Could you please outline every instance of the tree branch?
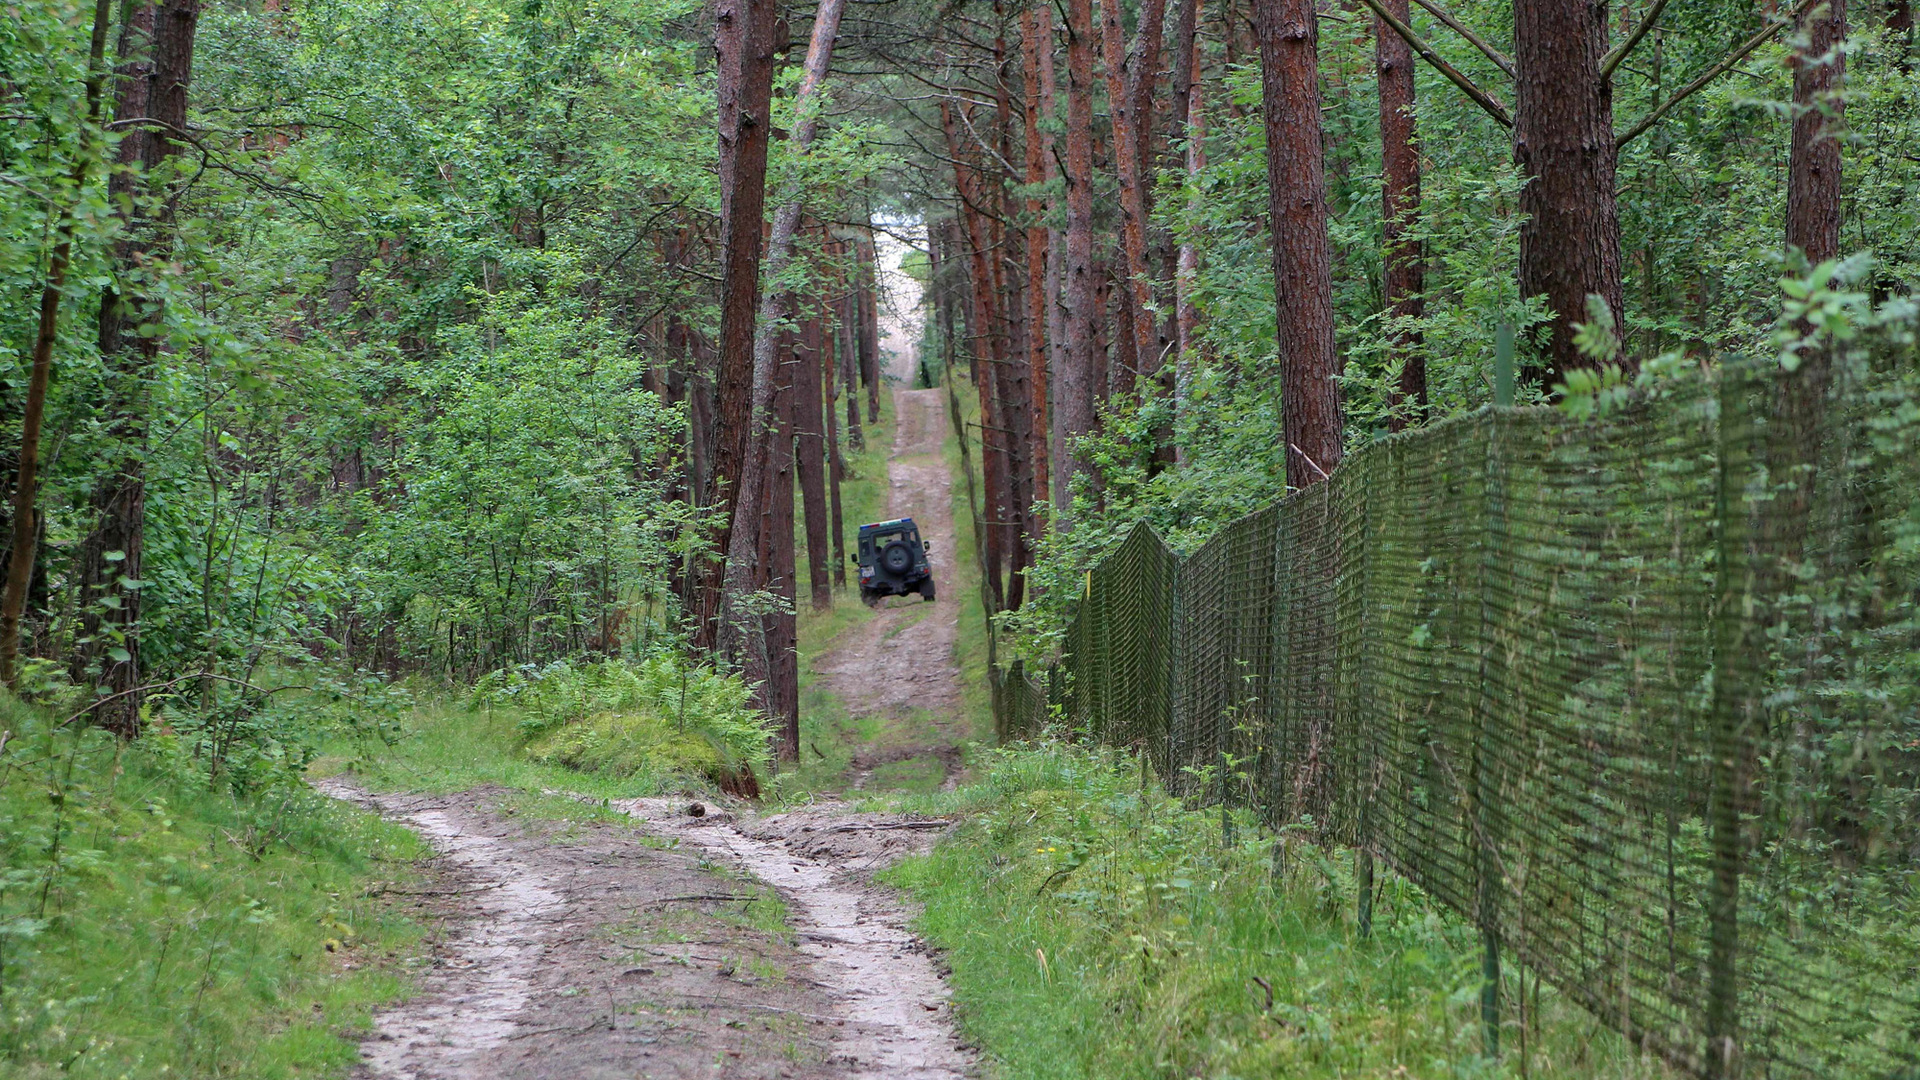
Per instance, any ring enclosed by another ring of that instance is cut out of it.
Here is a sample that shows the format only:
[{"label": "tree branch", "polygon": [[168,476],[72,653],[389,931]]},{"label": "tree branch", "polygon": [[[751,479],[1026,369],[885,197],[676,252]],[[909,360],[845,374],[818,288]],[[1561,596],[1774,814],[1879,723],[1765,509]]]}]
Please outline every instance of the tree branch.
[{"label": "tree branch", "polygon": [[1663,12],[1669,0],[1655,0],[1652,5],[1627,38],[1608,52],[1602,62],[1600,77],[1602,84],[1608,83],[1619,66],[1655,25]]},{"label": "tree branch", "polygon": [[1361,0],[1382,21],[1407,42],[1414,52],[1451,81],[1502,126],[1512,128],[1512,117],[1505,108],[1466,76],[1443,59],[1409,27],[1383,8],[1377,0]]},{"label": "tree branch", "polygon": [[1430,14],[1475,46],[1510,78],[1515,77],[1515,68],[1512,61],[1475,33],[1433,0],[1415,0]]},{"label": "tree branch", "polygon": [[1651,128],[1679,103],[1716,79],[1742,60],[1759,46],[1777,35],[1808,9],[1827,0],[1801,0],[1789,16],[1763,29],[1743,43],[1721,61],[1682,88],[1625,133],[1616,138],[1616,149],[1621,148]]}]

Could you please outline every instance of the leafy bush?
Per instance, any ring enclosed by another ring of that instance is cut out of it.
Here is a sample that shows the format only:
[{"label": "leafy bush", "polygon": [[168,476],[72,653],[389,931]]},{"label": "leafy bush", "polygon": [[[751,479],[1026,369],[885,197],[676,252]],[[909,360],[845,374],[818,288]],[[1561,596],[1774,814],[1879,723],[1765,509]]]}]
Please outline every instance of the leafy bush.
[{"label": "leafy bush", "polygon": [[537,761],[621,776],[654,776],[664,785],[679,777],[701,777],[739,794],[757,794],[756,766],[765,765],[770,751],[764,718],[749,706],[749,688],[741,679],[664,654],[637,661],[563,662],[495,671],[481,680],[473,695],[474,704],[515,708],[521,712],[520,728],[528,756]]}]

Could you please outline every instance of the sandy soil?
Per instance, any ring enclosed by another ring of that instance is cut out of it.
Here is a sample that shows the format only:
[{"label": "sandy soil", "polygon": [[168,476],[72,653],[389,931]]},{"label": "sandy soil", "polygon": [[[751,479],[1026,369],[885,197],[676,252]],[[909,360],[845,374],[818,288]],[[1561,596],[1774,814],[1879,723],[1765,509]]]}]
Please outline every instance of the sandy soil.
[{"label": "sandy soil", "polygon": [[[357,1075],[362,1080],[594,1080],[605,1077],[959,1080],[974,1073],[974,1055],[956,1038],[941,968],[909,931],[910,912],[894,893],[871,884],[872,871],[932,845],[947,821],[854,812],[835,802],[766,817],[742,816],[688,799],[639,799],[607,805],[628,815],[630,824],[568,825],[520,820],[504,789],[444,796],[375,795],[334,779],[318,786],[417,830],[436,850],[428,888],[394,894],[433,926],[427,969],[412,1000],[378,1014]],[[896,269],[889,273],[885,327],[898,421],[889,462],[890,514],[913,517],[931,543],[938,602],[895,597],[814,661],[814,670],[855,716],[879,718],[880,738],[854,755],[856,788],[884,764],[930,755],[956,780],[964,731],[956,656],[958,597],[942,390],[905,391],[916,361],[918,289]]]},{"label": "sandy soil", "polygon": [[[938,601],[929,605],[917,598],[888,598],[878,615],[848,630],[811,664],[813,671],[853,716],[879,718],[880,737],[854,754],[854,788],[863,787],[876,767],[923,756],[937,757],[950,783],[959,778],[960,746],[969,734],[962,716],[960,674],[956,656],[960,595],[953,561],[957,555],[949,469],[943,453],[949,425],[944,390],[909,390],[917,365],[920,289],[911,279],[896,271],[884,275],[883,344],[893,379],[896,426],[889,461],[889,517],[913,517],[931,546],[931,560]],[[891,241],[884,252],[888,266],[897,266],[902,247]]]},{"label": "sandy soil", "polygon": [[937,601],[930,604],[917,597],[888,597],[877,615],[849,629],[812,663],[813,670],[853,716],[878,716],[883,720],[881,740],[856,756],[856,769],[868,770],[885,763],[930,752],[957,762],[956,748],[966,734],[960,720],[961,686],[956,658],[959,597],[952,564],[955,544],[948,468],[941,451],[948,423],[941,390],[894,390],[897,424],[889,468],[889,515],[914,518],[930,546]]},{"label": "sandy soil", "polygon": [[[411,1001],[378,1014],[357,1075],[364,1080],[594,1080],[605,1077],[959,1080],[970,1073],[972,1055],[956,1040],[940,971],[907,929],[908,913],[891,894],[866,882],[870,870],[931,844],[946,822],[844,813],[831,807],[741,821],[718,809],[691,817],[689,800],[641,799],[611,806],[632,816],[632,825],[529,822],[513,817],[507,791],[482,790],[447,796],[372,795],[337,779],[319,785],[331,795],[360,803],[419,831],[437,850],[428,888],[399,893],[431,927],[431,963]],[[767,883],[773,885],[787,917],[781,926]]]}]

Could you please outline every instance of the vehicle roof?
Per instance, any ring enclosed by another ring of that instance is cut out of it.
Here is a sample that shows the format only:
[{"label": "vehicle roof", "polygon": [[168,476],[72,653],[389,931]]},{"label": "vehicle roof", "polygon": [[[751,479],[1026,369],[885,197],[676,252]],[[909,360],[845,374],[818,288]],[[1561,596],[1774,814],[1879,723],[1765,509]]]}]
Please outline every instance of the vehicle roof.
[{"label": "vehicle roof", "polygon": [[861,532],[866,532],[886,529],[907,528],[917,528],[912,518],[902,518],[885,521],[861,524],[859,528]]}]

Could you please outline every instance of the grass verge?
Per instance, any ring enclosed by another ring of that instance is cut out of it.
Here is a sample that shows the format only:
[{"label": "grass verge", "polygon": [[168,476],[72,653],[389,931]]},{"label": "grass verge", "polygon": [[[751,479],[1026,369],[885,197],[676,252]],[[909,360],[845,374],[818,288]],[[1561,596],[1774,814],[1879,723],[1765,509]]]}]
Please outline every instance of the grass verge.
[{"label": "grass verge", "polygon": [[972,811],[966,825],[931,854],[906,861],[883,875],[924,902],[920,930],[948,955],[958,1015],[968,1035],[985,1049],[994,1075],[1025,1080],[1197,1077],[1510,1077],[1653,1078],[1673,1075],[1584,1012],[1509,970],[1502,1000],[1527,1002],[1525,1021],[1510,1007],[1500,1060],[1483,1055],[1478,940],[1475,930],[1390,874],[1380,889],[1372,936],[1358,936],[1350,861],[1303,842],[1262,832],[1246,819],[1224,834],[1220,812],[1188,810],[1120,754],[1047,744],[986,754],[980,781],[948,798],[949,807]]},{"label": "grass verge", "polygon": [[411,880],[411,863],[428,852],[412,834],[292,783],[238,798],[162,734],[129,746],[93,728],[55,727],[46,713],[0,694],[0,797],[0,1074],[19,1078],[294,1077],[343,1076],[359,1059],[356,1035],[367,1029],[372,1006],[404,995],[404,972],[419,943],[419,928],[367,896],[377,881]]}]

